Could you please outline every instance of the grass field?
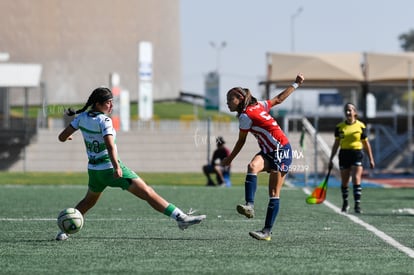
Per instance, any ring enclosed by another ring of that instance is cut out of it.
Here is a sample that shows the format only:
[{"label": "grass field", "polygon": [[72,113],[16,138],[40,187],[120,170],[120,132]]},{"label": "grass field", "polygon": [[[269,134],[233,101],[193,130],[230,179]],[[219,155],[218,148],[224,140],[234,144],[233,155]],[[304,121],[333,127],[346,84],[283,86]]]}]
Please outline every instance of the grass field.
[{"label": "grass field", "polygon": [[[154,117],[158,119],[179,119],[183,115],[192,115],[196,109],[199,119],[206,119],[209,117],[218,117],[236,120],[235,116],[227,113],[219,112],[215,110],[207,110],[202,106],[195,106],[191,103],[175,101],[171,101],[167,102],[154,102]],[[61,118],[65,109],[72,108],[76,110],[82,108],[83,104],[68,105],[64,104],[59,104],[55,105],[50,105],[45,109],[41,106],[29,106],[28,111],[28,116],[31,118],[37,118],[40,109],[52,118]],[[24,111],[22,106],[13,106],[11,109],[11,115],[15,117],[24,117]],[[131,102],[130,107],[130,116],[132,120],[137,119],[138,109],[138,104],[135,102]],[[86,102],[87,98],[84,99]]]},{"label": "grass field", "polygon": [[160,182],[182,179],[183,184],[163,185],[154,184],[154,189],[167,199],[184,210],[197,209],[199,214],[207,214],[207,220],[182,232],[173,220],[153,210],[144,202],[124,191],[116,189],[107,189],[99,202],[86,216],[84,228],[67,241],[59,242],[53,240],[57,232],[56,217],[61,209],[72,206],[83,197],[86,187],[84,183],[75,185],[52,184],[47,175],[43,175],[45,184],[7,184],[2,172],[0,188],[0,274],[213,274],[414,274],[414,240],[412,234],[414,230],[414,193],[409,189],[366,188],[363,192],[363,215],[344,215],[339,213],[340,193],[338,188],[328,188],[327,203],[320,205],[306,205],[305,200],[307,195],[302,188],[284,186],[282,193],[280,212],[270,242],[260,242],[249,237],[248,231],[262,229],[267,201],[267,190],[264,183],[259,186],[256,199],[256,217],[250,220],[236,214],[235,205],[244,201],[244,186],[236,185],[231,188],[212,188],[186,184],[194,175],[174,175],[174,180],[157,180],[155,175],[147,175],[147,181]]},{"label": "grass field", "polygon": [[[11,173],[7,172],[0,172],[0,185],[5,184],[30,185],[57,185],[61,184],[80,185],[85,185],[88,181],[88,177],[87,172],[75,172],[71,173],[53,172],[15,172]],[[149,185],[176,185],[199,186],[203,186],[206,182],[205,176],[201,173],[188,173],[182,174],[178,173],[142,173],[138,172],[138,175],[144,179]],[[232,173],[232,184],[239,185],[243,184],[245,175],[244,173]],[[260,174],[259,179],[263,184],[267,184],[267,176],[264,174]]]}]

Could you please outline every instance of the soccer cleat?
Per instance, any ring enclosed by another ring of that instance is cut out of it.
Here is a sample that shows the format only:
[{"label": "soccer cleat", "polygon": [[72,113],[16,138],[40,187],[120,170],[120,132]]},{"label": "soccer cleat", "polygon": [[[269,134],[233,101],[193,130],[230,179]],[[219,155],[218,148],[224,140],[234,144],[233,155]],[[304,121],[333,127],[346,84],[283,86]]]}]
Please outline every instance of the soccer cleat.
[{"label": "soccer cleat", "polygon": [[206,186],[215,186],[215,183],[212,181],[208,181],[206,184]]},{"label": "soccer cleat", "polygon": [[362,212],[361,208],[360,207],[359,203],[356,203],[355,206],[354,210],[356,214],[361,214]]},{"label": "soccer cleat", "polygon": [[236,208],[238,213],[245,216],[250,219],[254,217],[254,210],[253,206],[249,205],[244,205],[240,204],[236,206],[238,207]]},{"label": "soccer cleat", "polygon": [[177,221],[179,229],[184,230],[188,228],[190,226],[201,223],[205,218],[206,220],[206,215],[193,216],[191,215],[187,215],[184,217],[177,217]]},{"label": "soccer cleat", "polygon": [[59,232],[56,237],[55,240],[59,241],[63,241],[68,239],[69,238],[69,234],[67,234],[63,232]]},{"label": "soccer cleat", "polygon": [[347,201],[344,201],[342,207],[341,212],[347,213],[349,209],[349,206]]},{"label": "soccer cleat", "polygon": [[249,235],[254,238],[258,240],[270,241],[271,239],[271,232],[263,231],[265,230],[261,230],[259,231],[253,231],[249,232]]},{"label": "soccer cleat", "polygon": [[222,182],[218,184],[218,187],[226,187],[226,183],[224,182]]}]

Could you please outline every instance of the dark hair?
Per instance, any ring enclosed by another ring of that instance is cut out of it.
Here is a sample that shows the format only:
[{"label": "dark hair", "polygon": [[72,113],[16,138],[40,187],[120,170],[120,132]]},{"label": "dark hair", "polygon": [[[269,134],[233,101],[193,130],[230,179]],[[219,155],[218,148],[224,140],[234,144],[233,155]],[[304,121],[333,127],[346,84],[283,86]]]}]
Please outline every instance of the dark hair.
[{"label": "dark hair", "polygon": [[220,136],[216,138],[216,145],[219,146],[225,144],[224,138]]},{"label": "dark hair", "polygon": [[108,100],[114,98],[110,89],[105,87],[100,87],[98,88],[97,88],[92,92],[83,108],[79,109],[80,110],[75,111],[71,108],[65,111],[67,115],[70,116],[81,113],[88,109],[88,107],[92,106],[92,110],[93,109],[96,103],[103,103]]},{"label": "dark hair", "polygon": [[244,111],[247,106],[256,104],[258,102],[256,98],[252,96],[252,95],[249,89],[240,87],[234,87],[228,91],[227,96],[234,95],[239,99],[241,100],[240,104],[238,105],[237,110],[238,115],[239,115]]}]

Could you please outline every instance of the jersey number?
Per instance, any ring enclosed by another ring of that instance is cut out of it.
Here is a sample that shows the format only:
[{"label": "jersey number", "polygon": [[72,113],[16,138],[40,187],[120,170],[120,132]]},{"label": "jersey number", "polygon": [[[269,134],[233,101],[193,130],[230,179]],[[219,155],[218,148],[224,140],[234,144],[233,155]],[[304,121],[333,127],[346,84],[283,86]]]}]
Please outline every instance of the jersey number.
[{"label": "jersey number", "polygon": [[266,112],[264,111],[260,113],[260,116],[267,120],[271,120],[273,118]]},{"label": "jersey number", "polygon": [[[264,111],[260,113],[260,116],[264,118],[266,120],[272,120],[272,116],[266,112]],[[272,125],[276,126],[277,124],[276,120],[275,119],[272,123]]]},{"label": "jersey number", "polygon": [[99,153],[100,150],[99,141],[95,140],[93,142],[87,143],[87,147],[88,151],[96,153]]}]

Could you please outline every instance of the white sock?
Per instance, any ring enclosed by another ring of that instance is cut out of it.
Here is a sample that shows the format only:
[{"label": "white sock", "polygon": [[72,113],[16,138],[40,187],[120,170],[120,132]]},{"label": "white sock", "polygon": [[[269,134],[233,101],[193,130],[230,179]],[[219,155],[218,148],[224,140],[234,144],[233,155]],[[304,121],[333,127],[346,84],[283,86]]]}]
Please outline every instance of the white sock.
[{"label": "white sock", "polygon": [[182,210],[177,207],[176,207],[172,213],[170,217],[176,220],[177,220],[178,216],[179,217],[185,218],[183,217],[187,216]]},{"label": "white sock", "polygon": [[177,220],[178,217],[183,217],[183,218],[187,216],[183,211],[174,205],[173,204],[169,204],[163,213],[170,217],[174,219],[175,220]]}]

